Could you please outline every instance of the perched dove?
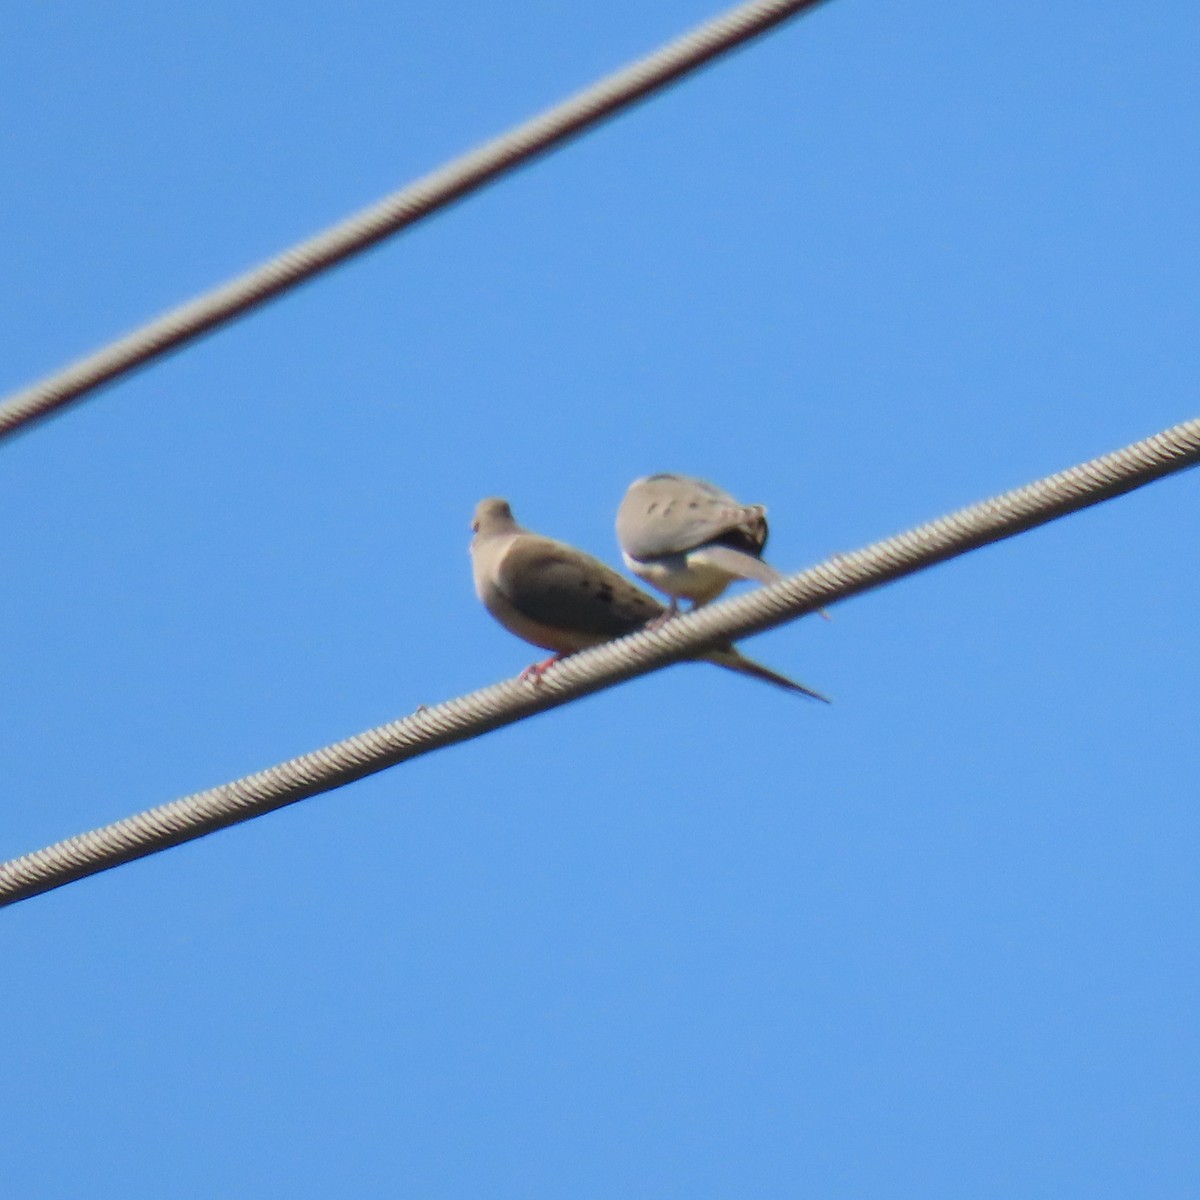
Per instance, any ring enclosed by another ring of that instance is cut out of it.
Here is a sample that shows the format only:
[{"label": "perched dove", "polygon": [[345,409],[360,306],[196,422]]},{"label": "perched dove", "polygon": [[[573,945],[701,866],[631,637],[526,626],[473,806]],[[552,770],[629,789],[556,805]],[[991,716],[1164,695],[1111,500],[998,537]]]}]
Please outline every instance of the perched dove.
[{"label": "perched dove", "polygon": [[[631,633],[666,615],[664,606],[597,559],[569,545],[527,531],[515,521],[509,504],[501,498],[483,499],[475,509],[471,550],[475,590],[488,611],[506,629],[536,646],[554,651],[554,657],[527,670],[536,680],[556,660],[578,651]],[[697,655],[701,659],[826,702],[828,698],[743,656],[731,642]]]},{"label": "perched dove", "polygon": [[760,558],[769,533],[763,505],[744,505],[711,483],[676,474],[656,474],[636,480],[627,491],[617,513],[616,530],[624,561],[631,571],[670,597],[670,612],[677,612],[679,599],[691,599],[696,608],[714,599],[735,579],[753,580],[766,584],[782,579],[782,575]]}]

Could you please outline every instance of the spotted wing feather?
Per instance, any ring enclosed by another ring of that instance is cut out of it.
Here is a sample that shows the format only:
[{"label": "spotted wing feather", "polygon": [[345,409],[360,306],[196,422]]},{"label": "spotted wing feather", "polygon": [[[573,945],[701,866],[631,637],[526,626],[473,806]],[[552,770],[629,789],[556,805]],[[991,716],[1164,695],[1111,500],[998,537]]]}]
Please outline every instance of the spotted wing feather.
[{"label": "spotted wing feather", "polygon": [[501,561],[495,582],[516,611],[529,620],[548,627],[561,629],[600,642],[633,632],[664,612],[663,606],[594,557],[553,540],[534,535],[523,535],[515,540]]},{"label": "spotted wing feather", "polygon": [[629,489],[618,513],[617,532],[622,549],[634,559],[646,561],[682,553],[710,543],[722,544],[755,556],[760,555],[767,539],[767,525],[762,506],[740,504],[726,492],[706,482],[675,475],[657,475],[638,481]]}]

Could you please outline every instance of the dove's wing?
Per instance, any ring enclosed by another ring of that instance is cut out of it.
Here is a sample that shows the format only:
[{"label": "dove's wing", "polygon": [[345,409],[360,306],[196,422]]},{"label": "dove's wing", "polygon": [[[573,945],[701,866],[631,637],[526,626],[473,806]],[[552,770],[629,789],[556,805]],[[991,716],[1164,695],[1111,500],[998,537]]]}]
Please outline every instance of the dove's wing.
[{"label": "dove's wing", "polygon": [[767,541],[767,525],[762,507],[741,505],[732,496],[711,484],[680,475],[660,474],[636,480],[627,491],[617,514],[617,536],[623,552],[636,560],[647,561],[687,552],[708,543],[720,543],[749,554],[758,555]]},{"label": "dove's wing", "polygon": [[523,533],[513,539],[497,562],[493,584],[516,613],[540,626],[561,632],[565,641],[574,648],[597,644],[633,632],[664,612],[662,605],[598,560],[561,542],[533,534]]}]

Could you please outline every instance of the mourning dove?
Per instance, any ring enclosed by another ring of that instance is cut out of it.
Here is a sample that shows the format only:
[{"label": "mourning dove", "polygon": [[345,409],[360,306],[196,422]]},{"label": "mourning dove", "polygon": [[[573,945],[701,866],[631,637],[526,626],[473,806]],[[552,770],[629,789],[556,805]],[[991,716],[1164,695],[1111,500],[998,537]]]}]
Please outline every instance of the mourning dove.
[{"label": "mourning dove", "polygon": [[[474,513],[471,552],[475,590],[486,608],[501,625],[529,643],[555,652],[552,658],[528,668],[524,675],[538,678],[555,661],[577,651],[629,634],[666,615],[664,606],[597,559],[569,545],[525,530],[514,518],[508,502],[493,497],[480,502]],[[826,702],[828,698],[745,657],[729,642],[696,655],[701,659]]]},{"label": "mourning dove", "polygon": [[696,608],[714,599],[735,579],[753,580],[766,584],[775,582],[783,576],[760,558],[769,533],[763,505],[745,505],[712,484],[686,476],[662,473],[640,478],[629,486],[618,511],[615,527],[625,563],[631,571],[670,597],[670,612],[677,612],[679,599],[691,599]]}]

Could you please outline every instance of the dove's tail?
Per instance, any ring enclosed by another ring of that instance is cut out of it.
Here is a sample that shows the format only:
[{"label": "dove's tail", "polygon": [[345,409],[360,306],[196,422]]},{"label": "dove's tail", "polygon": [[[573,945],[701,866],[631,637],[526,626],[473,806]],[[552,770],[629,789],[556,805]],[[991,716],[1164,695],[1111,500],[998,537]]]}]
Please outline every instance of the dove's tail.
[{"label": "dove's tail", "polygon": [[[768,585],[782,580],[785,576],[769,564],[759,558],[735,548],[718,544],[713,544],[690,553],[689,561],[716,568],[736,578],[757,582]],[[816,609],[816,613],[826,620],[831,619],[825,609]]]},{"label": "dove's tail", "polygon": [[760,558],[731,546],[713,543],[691,551],[688,556],[689,562],[712,567],[733,577],[768,584],[776,582],[785,577],[780,572]]},{"label": "dove's tail", "polygon": [[703,657],[709,661],[730,670],[771,683],[786,690],[804,695],[827,704],[831,703],[829,698],[818,692],[792,680],[741,654],[736,648],[732,646],[711,651]]}]

